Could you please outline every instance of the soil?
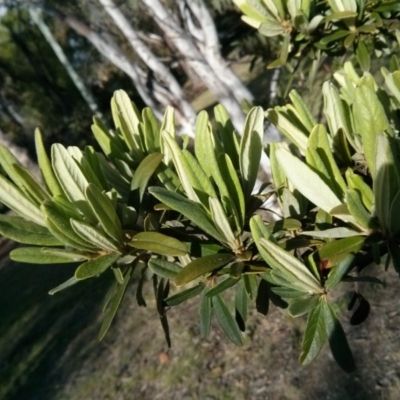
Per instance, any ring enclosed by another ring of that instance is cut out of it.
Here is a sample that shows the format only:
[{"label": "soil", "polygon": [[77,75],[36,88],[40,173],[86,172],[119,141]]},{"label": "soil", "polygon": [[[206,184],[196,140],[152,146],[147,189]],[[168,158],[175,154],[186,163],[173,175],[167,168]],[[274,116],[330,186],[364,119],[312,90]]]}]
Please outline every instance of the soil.
[{"label": "soil", "polygon": [[[307,366],[299,366],[298,361],[305,321],[301,318],[293,320],[275,308],[265,317],[253,311],[248,321],[244,347],[238,348],[226,339],[215,321],[209,339],[203,340],[199,337],[196,299],[168,311],[173,348],[168,350],[150,292],[147,308],[137,307],[133,285],[125,297],[113,325],[102,342],[96,342],[101,320],[101,304],[109,283],[109,276],[83,282],[55,296],[48,296],[46,292],[71,275],[73,267],[23,265],[9,262],[0,272],[0,399],[94,399],[98,400],[113,399],[203,399],[207,400],[234,399],[308,399],[353,400],[398,399],[400,395],[400,345],[399,279],[394,272],[375,268],[386,287],[368,284],[362,292],[371,302],[371,313],[369,318],[360,326],[352,326],[347,322],[351,314],[344,312],[341,316],[358,367],[354,373],[346,374],[336,365],[326,345],[316,361]],[[349,300],[351,288],[350,284],[342,284],[344,299]]]}]

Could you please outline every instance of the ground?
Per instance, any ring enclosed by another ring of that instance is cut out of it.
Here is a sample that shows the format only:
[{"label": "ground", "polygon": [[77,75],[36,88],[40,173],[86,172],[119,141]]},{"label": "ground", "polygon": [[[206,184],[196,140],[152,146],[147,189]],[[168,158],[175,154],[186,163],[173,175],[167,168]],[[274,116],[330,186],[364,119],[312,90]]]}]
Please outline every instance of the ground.
[{"label": "ground", "polygon": [[[232,399],[355,400],[398,399],[400,392],[400,320],[398,290],[400,282],[394,272],[378,272],[385,283],[385,288],[375,286],[363,289],[372,304],[371,317],[360,326],[349,326],[347,312],[341,315],[357,364],[357,371],[351,374],[343,373],[332,359],[327,346],[315,362],[305,368],[297,363],[305,319],[292,320],[273,307],[266,318],[253,312],[249,320],[244,347],[239,348],[227,341],[215,322],[209,339],[201,340],[198,333],[196,301],[170,310],[169,317],[172,336],[172,349],[168,350],[149,292],[147,309],[136,306],[133,285],[125,297],[115,322],[102,342],[96,342],[101,316],[101,306],[109,281],[107,276],[81,283],[55,296],[48,296],[47,291],[71,275],[74,268],[67,266],[47,266],[23,265],[10,262],[0,272],[0,398],[37,400],[62,399],[113,399],[205,399],[209,400]],[[342,284],[344,296],[352,289]]]}]

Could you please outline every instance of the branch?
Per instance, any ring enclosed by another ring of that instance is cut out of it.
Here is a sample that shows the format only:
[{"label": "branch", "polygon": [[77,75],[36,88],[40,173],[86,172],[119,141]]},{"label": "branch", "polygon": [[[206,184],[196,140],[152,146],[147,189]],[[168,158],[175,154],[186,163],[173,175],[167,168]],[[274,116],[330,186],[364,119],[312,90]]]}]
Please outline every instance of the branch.
[{"label": "branch", "polygon": [[[155,73],[156,77],[164,87],[167,87],[171,94],[168,98],[172,98],[176,106],[180,109],[183,116],[187,121],[187,123],[193,126],[196,118],[196,115],[194,110],[190,104],[185,98],[181,87],[168,68],[156,57],[145,43],[141,39],[138,33],[129,22],[112,0],[98,0],[105,10],[110,16],[114,22],[124,35],[135,52],[150,69]],[[168,104],[162,104],[167,107],[171,102],[170,100]]]}]

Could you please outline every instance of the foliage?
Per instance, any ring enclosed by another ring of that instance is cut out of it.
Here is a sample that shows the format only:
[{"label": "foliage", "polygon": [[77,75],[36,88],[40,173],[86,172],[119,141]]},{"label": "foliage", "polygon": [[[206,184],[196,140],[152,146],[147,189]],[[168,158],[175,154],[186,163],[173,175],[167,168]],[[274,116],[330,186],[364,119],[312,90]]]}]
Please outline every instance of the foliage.
[{"label": "foliage", "polygon": [[[383,260],[400,272],[399,241],[400,222],[397,210],[400,192],[399,133],[400,71],[382,69],[386,92],[367,71],[360,77],[349,62],[335,76],[337,84],[326,82],[323,86],[326,125],[317,123],[296,91],[290,93],[291,104],[264,111],[258,106],[249,111],[241,136],[234,131],[225,109],[220,105],[214,108],[215,127],[206,112],[200,112],[196,122],[194,148],[191,152],[187,138],[176,136],[173,108],[168,108],[160,125],[149,107],[140,113],[124,91],[116,91],[110,103],[115,127],[110,131],[95,117],[92,132],[102,151],[98,152],[89,146],[84,149],[53,144],[49,158],[44,148],[40,131],[36,131],[35,142],[44,185],[40,184],[5,148],[1,147],[0,201],[17,214],[0,217],[0,233],[28,246],[11,251],[12,260],[34,263],[78,263],[74,276],[49,292],[53,294],[79,282],[112,271],[116,281],[106,300],[104,320],[99,337],[104,337],[128,288],[135,287],[138,305],[144,306],[143,285],[152,282],[160,320],[169,344],[168,309],[197,296],[199,300],[200,332],[206,338],[213,315],[229,339],[241,346],[249,307],[254,302],[258,311],[267,314],[269,301],[286,310],[294,317],[309,315],[299,362],[306,364],[315,359],[327,338],[337,363],[348,372],[354,369],[354,361],[338,317],[334,299],[337,287],[342,284],[381,281],[361,273],[369,264]],[[266,183],[258,193],[254,193],[263,146],[264,113],[288,139],[289,143],[272,143],[266,148],[270,158],[273,184]],[[359,302],[351,321],[354,325],[360,323],[368,316],[369,304],[356,286],[352,303]],[[282,212],[279,221],[270,217],[277,212],[263,209],[264,202],[275,194]],[[228,292],[235,293],[232,304]]]},{"label": "foliage", "polygon": [[344,54],[348,49],[353,49],[363,70],[368,70],[370,62],[369,52],[374,51],[377,57],[391,53],[396,43],[395,38],[399,36],[399,23],[400,7],[398,1],[386,0],[375,1],[367,0],[329,0],[320,2],[307,0],[233,0],[244,14],[243,20],[267,37],[279,37],[281,41],[281,50],[278,58],[269,65],[270,69],[282,65],[293,59],[302,60],[306,54],[315,61],[315,67],[321,54],[333,56]]}]

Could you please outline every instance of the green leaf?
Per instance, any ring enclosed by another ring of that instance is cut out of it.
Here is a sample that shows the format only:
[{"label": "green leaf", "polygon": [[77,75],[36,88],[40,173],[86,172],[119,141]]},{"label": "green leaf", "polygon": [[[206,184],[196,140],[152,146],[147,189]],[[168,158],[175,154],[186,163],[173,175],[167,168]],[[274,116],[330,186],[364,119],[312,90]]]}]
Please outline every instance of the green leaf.
[{"label": "green leaf", "polygon": [[[307,294],[306,292],[295,290],[290,288],[282,287],[273,287],[271,288],[272,292],[281,297],[287,299],[302,297],[306,296]],[[315,297],[317,296],[312,296]]]},{"label": "green leaf", "polygon": [[175,283],[178,287],[186,284],[192,281],[201,276],[211,272],[222,267],[230,262],[235,259],[235,256],[231,254],[222,253],[220,254],[214,254],[202,257],[194,260],[185,266],[178,274],[175,279]]},{"label": "green leaf", "polygon": [[400,174],[398,171],[398,154],[393,152],[395,144],[391,141],[394,140],[383,135],[377,135],[375,145],[375,152],[376,160],[375,158],[376,173],[374,177],[373,187],[375,199],[375,208],[376,214],[382,226],[382,227],[386,234],[392,223],[391,206],[400,189]]},{"label": "green leaf", "polygon": [[360,134],[362,139],[363,149],[366,161],[372,175],[374,178],[376,170],[375,166],[376,162],[377,141],[378,135],[389,129],[389,123],[382,104],[374,90],[367,85],[363,84],[355,89],[355,96],[353,108],[354,112],[354,120],[356,132]]},{"label": "green leaf", "polygon": [[[242,188],[239,179],[235,170],[232,162],[229,156],[225,153],[221,153],[218,157],[218,165],[227,187],[227,190],[229,194],[228,199],[233,203],[232,207],[232,213],[235,218],[238,232],[242,232],[245,216],[245,200]],[[224,197],[222,201],[226,200]]]},{"label": "green leaf", "polygon": [[348,189],[346,192],[346,201],[348,209],[354,218],[357,223],[366,228],[372,229],[377,227],[377,225],[373,219],[371,215],[366,209],[363,204],[361,198],[359,194],[356,190],[352,189]]},{"label": "green leaf", "polygon": [[223,241],[230,245],[232,250],[236,251],[241,245],[241,241],[236,238],[229,223],[227,216],[226,216],[221,204],[217,198],[209,197],[209,204],[213,221],[214,221],[215,225],[219,229],[220,233],[224,236],[225,240]]},{"label": "green leaf", "polygon": [[186,172],[190,182],[198,197],[200,201],[204,207],[208,208],[208,197],[215,197],[217,196],[213,186],[210,180],[205,172],[198,162],[190,152],[184,149],[180,154],[180,160],[183,167]]},{"label": "green leaf", "polygon": [[220,282],[216,285],[204,293],[208,297],[212,297],[219,294],[238,283],[238,280],[234,278],[228,277]]},{"label": "green leaf", "polygon": [[162,234],[158,232],[152,232],[141,232],[135,235],[132,239],[128,244],[133,247],[139,249],[150,251],[158,254],[172,256],[183,256],[188,253],[188,249],[186,245],[178,240],[172,237]]},{"label": "green leaf", "polygon": [[307,322],[307,324],[303,340],[301,352],[299,362],[304,365],[308,364],[316,358],[321,350],[326,338],[327,334],[327,326],[325,314],[324,304],[325,300],[322,296],[319,303],[310,313]]},{"label": "green leaf", "polygon": [[313,203],[328,213],[333,209],[342,204],[335,194],[331,187],[330,187],[320,178],[318,174],[313,171],[305,164],[283,147],[277,149],[276,154],[281,166],[289,180],[297,190]]},{"label": "green leaf", "polygon": [[199,315],[200,319],[200,334],[202,338],[207,338],[209,334],[211,326],[212,309],[211,304],[211,298],[210,298],[203,294],[200,301]]},{"label": "green leaf", "polygon": [[239,280],[236,291],[235,300],[235,306],[236,310],[239,314],[244,324],[246,322],[248,314],[248,306],[249,300],[244,285],[243,280]]},{"label": "green leaf", "polygon": [[149,192],[160,201],[172,209],[180,213],[190,220],[201,229],[219,241],[224,243],[225,239],[224,236],[219,233],[214,224],[204,209],[198,204],[178,194],[162,188],[156,187],[150,187]]},{"label": "green leaf", "polygon": [[55,246],[63,244],[62,242],[53,236],[47,228],[30,221],[25,220],[19,217],[12,216],[8,216],[0,214],[0,234],[20,243],[36,245]]},{"label": "green leaf", "polygon": [[222,329],[229,339],[234,343],[239,346],[243,346],[243,339],[239,329],[235,320],[229,311],[226,305],[220,296],[216,295],[216,296],[212,297],[212,305],[217,319]]},{"label": "green leaf", "polygon": [[124,278],[124,283],[120,285],[117,285],[117,290],[114,295],[105,317],[102,323],[98,336],[99,341],[103,339],[109,328],[115,316],[121,302],[123,298],[129,283],[132,276],[132,272],[133,268],[129,268],[127,272],[125,273]]},{"label": "green leaf", "polygon": [[97,250],[94,245],[86,241],[82,240],[82,238],[75,233],[70,225],[69,221],[64,219],[63,217],[55,212],[46,205],[42,208],[46,215],[46,223],[48,228],[51,233],[65,245],[84,251],[89,251],[93,252]]},{"label": "green leaf", "polygon": [[350,348],[347,341],[345,333],[335,313],[330,304],[325,301],[323,303],[324,318],[327,334],[332,354],[334,358],[338,364],[345,372],[349,373],[355,371],[355,364],[353,356]]},{"label": "green leaf", "polygon": [[42,226],[46,225],[44,217],[40,210],[29,200],[21,193],[21,191],[0,174],[0,201],[9,208],[14,211],[22,217],[35,223]]},{"label": "green leaf", "polygon": [[214,113],[215,119],[217,123],[219,135],[221,138],[224,150],[227,154],[232,162],[235,170],[239,170],[239,143],[238,138],[233,125],[231,121],[228,113],[223,105],[220,104],[214,107]]},{"label": "green leaf", "polygon": [[[306,158],[311,148],[315,151],[315,155],[323,166],[323,169],[320,169],[321,173],[325,170],[326,174],[321,176],[328,185],[331,186],[337,197],[342,198],[347,187],[333,156],[327,133],[325,128],[323,125],[317,124],[312,130],[309,137],[308,146]],[[314,167],[318,167],[314,164],[310,164]],[[318,170],[316,170],[317,174]]]},{"label": "green leaf", "polygon": [[284,134],[294,145],[298,147],[302,154],[305,154],[307,147],[308,136],[306,133],[306,129],[302,127],[300,123],[291,115],[285,107],[276,107],[273,109],[268,109],[266,112],[266,116],[269,121],[278,128],[280,132]]},{"label": "green leaf", "polygon": [[348,254],[335,266],[331,270],[325,283],[325,287],[329,290],[331,290],[337,286],[340,283],[350,270],[353,264],[355,258],[354,254]]},{"label": "green leaf", "polygon": [[261,107],[254,107],[247,115],[240,144],[240,151],[239,158],[241,175],[243,182],[243,191],[246,201],[249,199],[253,190],[257,177],[262,153],[264,128],[264,114]]},{"label": "green leaf", "polygon": [[289,307],[289,312],[292,317],[295,318],[310,312],[311,311],[316,307],[317,307],[320,300],[320,296],[314,296],[309,296],[301,298],[297,298],[297,297],[293,299],[292,300]]},{"label": "green leaf", "polygon": [[166,131],[161,132],[162,141],[164,148],[168,149],[169,153],[171,156],[173,162],[181,184],[188,198],[193,201],[198,202],[199,199],[193,187],[189,176],[187,170],[188,165],[184,166],[181,160],[180,153],[181,155],[181,150],[178,145],[174,138]]},{"label": "green leaf", "polygon": [[362,177],[356,174],[349,168],[346,172],[346,176],[347,182],[350,188],[354,189],[358,192],[361,197],[363,203],[367,210],[371,212],[372,211],[372,207],[374,203],[374,196],[373,192],[369,186],[364,182]]},{"label": "green leaf", "polygon": [[300,232],[301,235],[305,235],[314,237],[319,238],[342,238],[356,236],[360,236],[360,232],[344,227],[336,227],[338,228],[333,228],[320,231],[306,231]]},{"label": "green leaf", "polygon": [[357,59],[361,68],[364,72],[368,72],[370,69],[370,56],[367,47],[363,41],[359,41],[357,45],[357,48],[356,53]]},{"label": "green leaf", "polygon": [[14,261],[36,264],[49,264],[70,263],[82,261],[88,258],[78,253],[54,254],[50,252],[44,252],[42,248],[36,247],[21,247],[16,249],[15,249],[10,252],[10,258]]},{"label": "green leaf", "polygon": [[11,181],[17,186],[19,190],[21,190],[24,195],[26,195],[29,200],[33,200],[29,195],[29,193],[27,192],[23,182],[19,176],[14,168],[14,165],[21,165],[17,159],[6,146],[0,145],[0,164],[6,174]]},{"label": "green leaf", "polygon": [[300,119],[300,120],[306,129],[311,132],[313,128],[316,124],[316,122],[312,114],[301,97],[297,91],[293,89],[289,94],[289,96],[297,112]]},{"label": "green leaf", "polygon": [[155,116],[151,108],[147,107],[142,110],[142,116],[144,127],[144,139],[146,148],[149,153],[155,153],[160,151],[160,130],[159,125]]},{"label": "green leaf", "polygon": [[139,161],[143,158],[142,145],[140,135],[140,117],[136,107],[135,108],[126,92],[122,90],[117,90],[114,94],[112,101],[112,107],[114,123],[121,133],[125,142],[131,151],[135,160]]},{"label": "green leaf", "polygon": [[13,168],[15,172],[19,177],[20,180],[24,186],[26,190],[39,206],[43,201],[50,199],[50,196],[29,172],[19,164],[14,164]]},{"label": "green leaf", "polygon": [[44,147],[42,136],[40,131],[37,127],[35,133],[35,144],[37,157],[39,166],[45,183],[50,192],[55,196],[63,196],[63,191],[54,174],[50,160]]},{"label": "green leaf", "polygon": [[273,269],[276,269],[291,277],[294,282],[300,286],[305,291],[313,293],[321,293],[322,291],[321,285],[303,263],[289,253],[284,250],[278,245],[268,240],[261,238],[259,241],[258,246],[264,250],[264,251],[261,255],[266,257],[265,260]]},{"label": "green leaf", "polygon": [[182,267],[175,263],[170,262],[162,259],[156,258],[149,260],[148,266],[151,271],[159,276],[163,278],[170,279],[174,280],[176,276],[182,269]]},{"label": "green leaf", "polygon": [[88,202],[97,218],[105,233],[108,235],[118,243],[122,243],[123,240],[122,235],[121,224],[113,204],[106,194],[105,194],[93,184],[89,184],[86,190],[86,195]]},{"label": "green leaf", "polygon": [[330,261],[327,267],[337,264],[349,254],[352,253],[356,253],[361,250],[364,244],[366,238],[361,236],[355,236],[342,239],[327,243],[319,248],[317,254],[319,258],[318,262],[324,260]]},{"label": "green leaf", "polygon": [[91,222],[96,221],[96,218],[86,199],[85,192],[88,185],[89,184],[76,162],[64,147],[60,144],[53,144],[51,149],[52,155],[52,163],[53,169],[60,185],[70,201],[74,203]]},{"label": "green leaf", "polygon": [[119,252],[118,247],[103,234],[99,231],[90,225],[73,219],[71,219],[70,222],[72,228],[76,235],[97,248],[98,249],[114,252]]},{"label": "green leaf", "polygon": [[94,259],[90,260],[79,266],[75,272],[75,278],[79,280],[87,279],[101,274],[108,268],[116,262],[121,255],[114,253],[110,253],[112,254],[107,254]]},{"label": "green leaf", "polygon": [[72,277],[65,282],[53,289],[49,291],[49,295],[53,295],[58,292],[63,290],[79,282],[75,277]]},{"label": "green leaf", "polygon": [[194,297],[201,293],[204,289],[204,284],[197,284],[195,286],[177,293],[165,299],[165,303],[169,306],[175,306],[180,304],[185,301],[189,300],[189,299]]}]

